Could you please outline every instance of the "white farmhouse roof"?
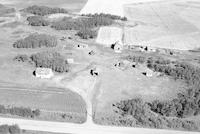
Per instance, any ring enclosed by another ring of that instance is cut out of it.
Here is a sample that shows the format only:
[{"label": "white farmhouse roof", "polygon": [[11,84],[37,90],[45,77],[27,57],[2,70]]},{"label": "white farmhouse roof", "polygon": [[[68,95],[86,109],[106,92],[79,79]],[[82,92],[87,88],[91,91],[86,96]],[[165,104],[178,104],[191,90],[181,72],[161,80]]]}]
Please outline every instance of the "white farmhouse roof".
[{"label": "white farmhouse roof", "polygon": [[52,69],[48,68],[36,68],[35,73],[36,77],[44,79],[45,78],[49,78],[53,77],[54,74],[53,73]]}]

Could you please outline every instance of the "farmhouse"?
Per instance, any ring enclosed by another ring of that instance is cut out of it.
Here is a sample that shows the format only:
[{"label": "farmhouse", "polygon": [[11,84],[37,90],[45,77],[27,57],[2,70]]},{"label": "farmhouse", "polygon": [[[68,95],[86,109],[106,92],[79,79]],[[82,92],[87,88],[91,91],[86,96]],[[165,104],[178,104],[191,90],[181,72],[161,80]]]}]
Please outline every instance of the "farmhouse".
[{"label": "farmhouse", "polygon": [[48,79],[54,76],[54,74],[52,70],[53,69],[47,68],[36,68],[35,72],[35,76],[38,78],[44,79]]}]

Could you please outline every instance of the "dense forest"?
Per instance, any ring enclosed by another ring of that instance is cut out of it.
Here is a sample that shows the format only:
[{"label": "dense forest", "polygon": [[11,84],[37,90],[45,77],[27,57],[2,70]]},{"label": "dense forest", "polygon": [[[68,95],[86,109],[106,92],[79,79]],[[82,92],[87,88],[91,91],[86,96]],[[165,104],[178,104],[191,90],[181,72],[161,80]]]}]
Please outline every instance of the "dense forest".
[{"label": "dense forest", "polygon": [[33,14],[41,16],[50,15],[48,14],[63,13],[67,13],[69,12],[65,9],[61,8],[53,8],[45,6],[40,6],[35,5],[28,7],[22,10],[22,11]]},{"label": "dense forest", "polygon": [[56,47],[57,45],[57,41],[56,37],[44,34],[40,34],[34,33],[36,34],[32,34],[27,37],[23,39],[21,39],[15,42],[13,45],[14,48],[34,48],[49,47]]},{"label": "dense forest", "polygon": [[[147,58],[142,56],[128,56],[127,59],[133,62],[137,62],[143,63],[145,62],[149,68],[157,72],[160,72],[173,78],[176,80],[179,79],[183,80],[188,84],[188,89],[184,92],[177,94],[177,97],[173,99],[168,101],[164,101],[156,100],[152,102],[143,102],[142,99],[138,99],[126,100],[122,101],[115,106],[121,111],[121,115],[131,115],[136,122],[143,126],[151,127],[156,128],[166,128],[164,127],[171,128],[191,130],[197,130],[199,129],[194,122],[183,119],[187,117],[196,116],[200,114],[200,82],[199,84],[200,78],[200,68],[196,67],[184,62],[172,61],[157,57],[151,57]],[[172,118],[166,118],[168,117],[174,117]]]},{"label": "dense forest", "polygon": [[20,130],[19,126],[15,125],[10,125],[12,126],[8,125],[0,125],[0,134],[21,134],[21,128]]},{"label": "dense forest", "polygon": [[115,15],[107,14],[103,13],[97,14],[98,13],[94,14],[82,14],[82,16],[93,17],[98,17],[99,16],[109,18],[113,20],[118,20],[127,21],[127,18],[126,17],[122,17]]},{"label": "dense forest", "polygon": [[46,26],[50,25],[49,21],[45,20],[42,16],[31,16],[27,18],[27,20],[29,24],[29,25],[34,26]]}]

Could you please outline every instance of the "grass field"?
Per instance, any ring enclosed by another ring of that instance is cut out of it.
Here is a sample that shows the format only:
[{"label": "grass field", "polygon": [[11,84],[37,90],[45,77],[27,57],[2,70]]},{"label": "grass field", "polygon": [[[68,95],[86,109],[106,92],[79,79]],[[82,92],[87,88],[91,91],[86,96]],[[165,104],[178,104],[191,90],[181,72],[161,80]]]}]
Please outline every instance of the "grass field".
[{"label": "grass field", "polygon": [[101,83],[98,88],[100,88],[99,89],[96,101],[96,105],[93,106],[96,107],[96,112],[95,114],[98,119],[98,115],[103,113],[106,114],[110,113],[110,115],[112,115],[113,109],[112,104],[114,104],[120,100],[123,100],[135,98],[143,98],[145,101],[150,102],[157,99],[160,100],[168,100],[172,99],[177,96],[175,95],[185,90],[182,90],[186,87],[184,83],[184,82],[179,81],[175,81],[165,76],[157,77],[159,76],[148,77],[144,76],[141,72],[147,69],[141,68],[143,67],[139,67],[135,69],[128,68],[130,69],[128,69],[123,71],[116,68],[117,69],[104,69],[104,70],[101,77]]}]

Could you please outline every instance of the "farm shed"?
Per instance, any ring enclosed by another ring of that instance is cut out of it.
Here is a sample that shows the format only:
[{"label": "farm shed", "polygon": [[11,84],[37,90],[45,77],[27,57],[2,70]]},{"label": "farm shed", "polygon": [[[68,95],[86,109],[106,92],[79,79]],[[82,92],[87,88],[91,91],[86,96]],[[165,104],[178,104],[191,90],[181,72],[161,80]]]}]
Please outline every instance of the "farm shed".
[{"label": "farm shed", "polygon": [[88,48],[88,45],[86,44],[79,44],[78,43],[77,48],[82,49]]},{"label": "farm shed", "polygon": [[67,58],[67,63],[72,64],[74,63],[74,59],[73,58],[69,58],[68,60]]},{"label": "farm shed", "polygon": [[148,69],[144,71],[143,70],[142,74],[148,77],[152,77],[154,72],[152,70]]},{"label": "farm shed", "polygon": [[116,53],[121,53],[122,49],[123,49],[123,45],[121,43],[117,42],[111,45],[112,50],[113,48]]},{"label": "farm shed", "polygon": [[47,68],[36,68],[36,71],[35,69],[34,73],[37,78],[46,79],[48,79],[54,76],[54,74],[52,70],[53,69]]}]

